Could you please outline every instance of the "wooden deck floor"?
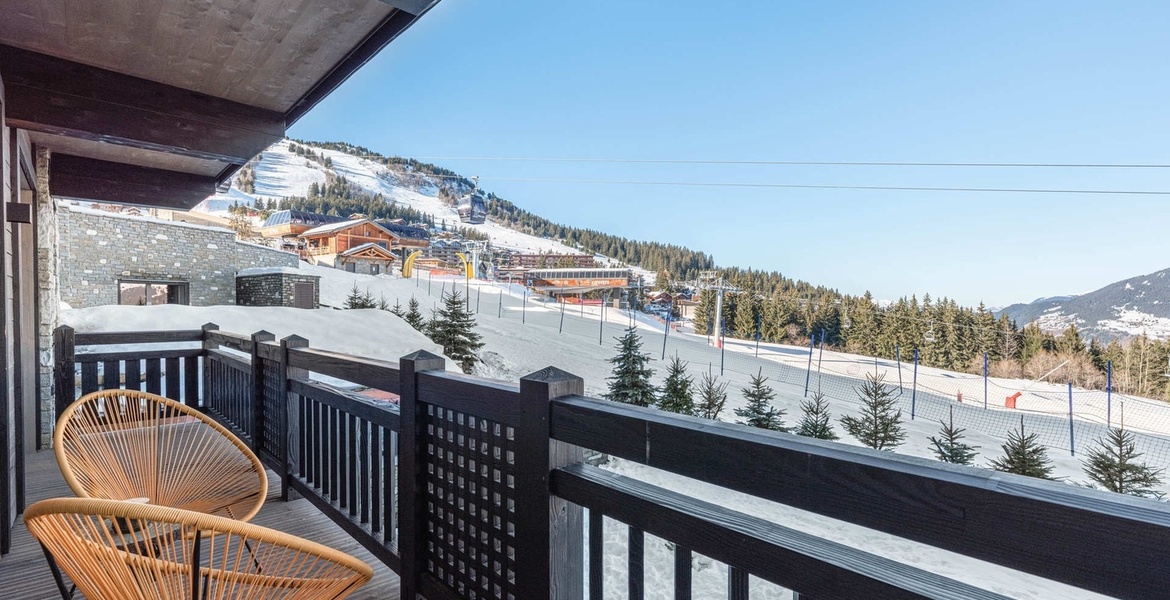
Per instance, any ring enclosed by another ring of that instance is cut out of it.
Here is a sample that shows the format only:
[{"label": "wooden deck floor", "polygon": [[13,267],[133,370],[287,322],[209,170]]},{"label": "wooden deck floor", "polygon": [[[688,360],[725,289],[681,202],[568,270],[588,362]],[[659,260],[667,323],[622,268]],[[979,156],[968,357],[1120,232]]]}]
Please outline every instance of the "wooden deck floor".
[{"label": "wooden deck floor", "polygon": [[[348,598],[355,600],[380,600],[397,598],[399,594],[399,581],[397,575],[371,555],[347,534],[305,500],[279,501],[279,483],[270,474],[270,496],[257,516],[253,519],[253,523],[287,532],[317,542],[358,557],[374,568],[374,579]],[[0,597],[24,600],[56,600],[60,598],[40,547],[19,522],[14,529],[12,552],[0,558]],[[73,495],[61,476],[52,451],[43,451],[27,457],[27,495],[29,504],[47,498]]]}]

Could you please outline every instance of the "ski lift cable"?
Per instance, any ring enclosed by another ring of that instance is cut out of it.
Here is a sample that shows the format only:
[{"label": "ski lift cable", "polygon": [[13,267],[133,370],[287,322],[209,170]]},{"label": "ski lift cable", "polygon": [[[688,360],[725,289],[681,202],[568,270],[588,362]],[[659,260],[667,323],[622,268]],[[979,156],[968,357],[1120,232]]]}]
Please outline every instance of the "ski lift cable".
[{"label": "ski lift cable", "polygon": [[[1170,196],[1170,191],[1162,190],[1119,190],[1032,188],[1004,188],[909,186],[827,184],[800,184],[778,183],[674,181],[666,180],[619,180],[597,179],[546,178],[496,177],[480,177],[486,181],[543,183],[621,185],[693,187],[727,187],[750,188],[846,190],[942,192],[987,193],[1064,194],[1091,195]],[[465,179],[460,176],[429,175],[434,178]]]}]

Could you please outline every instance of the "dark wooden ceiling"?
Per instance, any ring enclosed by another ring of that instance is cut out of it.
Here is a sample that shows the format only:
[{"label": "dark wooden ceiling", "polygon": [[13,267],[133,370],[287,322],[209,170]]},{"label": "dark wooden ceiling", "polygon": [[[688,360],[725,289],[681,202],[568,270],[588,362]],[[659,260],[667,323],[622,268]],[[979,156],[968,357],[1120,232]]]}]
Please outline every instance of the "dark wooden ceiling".
[{"label": "dark wooden ceiling", "polygon": [[[284,130],[402,32],[439,0],[104,0],[8,0],[0,6],[0,73],[6,94],[5,123],[30,132],[34,142],[68,158],[52,162],[50,189],[54,195],[126,203],[191,206],[210,194],[250,158],[284,135]],[[160,185],[144,185],[155,171]],[[99,182],[89,169],[103,168]]]}]

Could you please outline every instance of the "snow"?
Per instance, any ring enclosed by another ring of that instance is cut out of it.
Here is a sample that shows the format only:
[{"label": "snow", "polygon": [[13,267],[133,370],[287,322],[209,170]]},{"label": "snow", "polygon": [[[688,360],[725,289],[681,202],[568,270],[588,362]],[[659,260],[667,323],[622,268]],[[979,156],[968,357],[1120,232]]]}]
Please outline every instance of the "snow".
[{"label": "snow", "polygon": [[254,206],[256,198],[236,188],[232,187],[225,193],[217,193],[209,197],[201,202],[191,210],[196,211],[210,213],[227,213],[228,209],[237,204],[244,206]]},{"label": "snow", "polygon": [[251,276],[271,274],[303,274],[303,271],[295,267],[282,267],[255,267],[243,269],[237,272],[237,276]]},{"label": "snow", "polygon": [[[1007,433],[1026,414],[1029,431],[1040,432],[1059,475],[1071,482],[1084,482],[1080,461],[1068,449],[1067,390],[1058,385],[992,378],[987,381],[988,407],[983,409],[984,378],[885,360],[828,351],[811,354],[807,348],[761,343],[757,357],[754,343],[730,340],[724,352],[709,346],[705,337],[671,331],[665,337],[662,324],[650,316],[608,308],[571,306],[567,308],[528,296],[520,286],[439,276],[404,279],[393,274],[361,275],[303,263],[297,272],[319,276],[322,306],[341,306],[353,287],[404,308],[413,296],[427,316],[445,291],[467,290],[485,343],[476,375],[512,381],[552,364],[584,378],[586,394],[596,397],[605,392],[615,338],[632,321],[643,336],[643,351],[652,355],[658,385],[666,372],[660,355],[664,338],[668,351],[689,361],[692,376],[705,368],[719,374],[721,361],[727,365],[719,380],[728,383],[728,404],[721,418],[734,421],[734,409],[744,405],[739,391],[760,368],[776,391],[775,405],[785,411],[788,425],[799,418],[806,374],[812,391],[823,387],[835,418],[857,412],[855,387],[869,371],[883,373],[887,383],[903,382],[902,407],[907,413],[912,378],[917,378],[916,419],[903,422],[909,439],[897,452],[931,459],[927,438],[938,433],[939,421],[953,408],[957,425],[967,428],[967,441],[979,447],[979,465],[997,455]],[[614,471],[1015,598],[1099,599],[1103,596],[820,516],[624,461],[614,459],[604,466]],[[314,346],[390,360],[421,348],[437,351],[431,343],[388,312],[216,307],[214,313],[168,314],[142,312],[180,307],[131,307],[138,314],[89,316],[91,309],[68,311],[68,324],[90,320],[115,329],[194,327],[213,320],[223,329],[247,333],[263,328],[281,336],[298,332]],[[414,189],[400,184],[384,166],[340,152],[314,148],[332,161],[334,173],[367,190],[455,224],[458,214],[433,195],[433,188]],[[325,167],[289,153],[287,140],[265,151],[256,167],[256,196],[264,199],[306,194],[309,184],[325,182]],[[1166,404],[1113,395],[1117,402],[1125,401],[1126,425],[1144,433],[1142,444],[1165,449],[1170,413]],[[489,234],[494,245],[525,252],[579,252],[556,241],[523,234],[491,221],[474,227]],[[1100,393],[1077,391],[1075,418],[1078,450],[1086,447],[1105,420],[1105,404]],[[672,556],[661,542],[647,536],[647,598],[664,598],[672,576]],[[608,591],[624,590],[625,528],[607,526],[605,570]],[[697,557],[694,575],[695,597],[723,597],[726,592],[726,567]],[[787,594],[752,578],[752,598],[787,598]],[[1020,392],[1016,410],[1005,409],[1003,397]],[[1077,316],[1051,315],[1053,320],[1076,322]],[[654,273],[637,270],[651,281]]]},{"label": "snow", "polygon": [[[115,212],[92,208],[88,206],[74,205],[58,201],[58,208],[74,212],[90,214],[110,218],[139,221],[145,221],[170,226],[201,230],[224,232],[230,232],[230,230],[222,227],[200,225],[183,222],[167,220],[144,216]],[[87,235],[97,235],[97,230],[86,230]],[[160,234],[159,239],[166,239],[166,237]]]}]

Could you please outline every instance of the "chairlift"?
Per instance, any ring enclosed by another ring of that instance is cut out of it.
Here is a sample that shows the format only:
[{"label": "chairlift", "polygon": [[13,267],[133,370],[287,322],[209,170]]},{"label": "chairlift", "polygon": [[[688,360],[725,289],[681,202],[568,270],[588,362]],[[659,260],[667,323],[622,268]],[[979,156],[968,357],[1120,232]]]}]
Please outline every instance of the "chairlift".
[{"label": "chairlift", "polygon": [[843,314],[844,316],[842,326],[845,329],[851,329],[851,320],[848,314],[847,310],[843,310]]},{"label": "chairlift", "polygon": [[933,321],[931,320],[929,325],[928,330],[924,335],[924,341],[927,343],[932,343],[936,341],[936,338],[933,327]]}]

